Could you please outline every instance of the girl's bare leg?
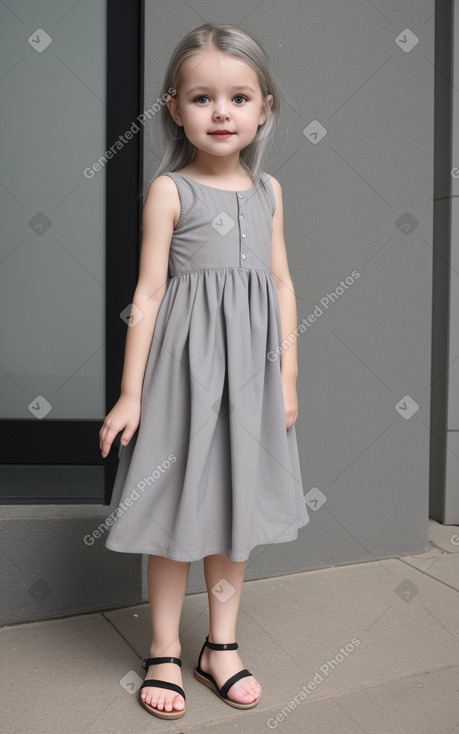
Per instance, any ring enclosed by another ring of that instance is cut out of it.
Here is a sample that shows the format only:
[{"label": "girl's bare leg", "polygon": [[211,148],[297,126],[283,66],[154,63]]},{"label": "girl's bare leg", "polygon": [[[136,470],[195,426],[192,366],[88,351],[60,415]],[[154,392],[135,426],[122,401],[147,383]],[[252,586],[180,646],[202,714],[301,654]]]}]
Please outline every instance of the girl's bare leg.
[{"label": "girl's bare leg", "polygon": [[[209,602],[210,625],[209,630],[209,642],[222,644],[236,642],[236,625],[242,591],[246,562],[235,562],[223,555],[212,555],[204,558],[204,569]],[[201,667],[203,671],[209,673],[213,676],[220,687],[232,676],[245,667],[240,658],[237,650],[214,651],[206,647],[201,658]],[[261,687],[253,676],[248,676],[236,682],[229,690],[227,695],[232,699],[240,703],[250,703],[261,696]]]},{"label": "girl's bare leg", "polygon": [[[149,657],[159,657],[168,656],[181,657],[181,646],[179,638],[179,627],[184,598],[189,574],[190,563],[174,561],[164,557],[149,555],[147,570],[148,588],[153,638],[149,653]],[[144,687],[141,692],[142,699],[149,705],[160,710],[168,711],[184,709],[185,703],[183,697],[176,692],[156,687]],[[181,668],[173,663],[148,666],[145,678],[154,678],[170,682],[182,686]]]}]

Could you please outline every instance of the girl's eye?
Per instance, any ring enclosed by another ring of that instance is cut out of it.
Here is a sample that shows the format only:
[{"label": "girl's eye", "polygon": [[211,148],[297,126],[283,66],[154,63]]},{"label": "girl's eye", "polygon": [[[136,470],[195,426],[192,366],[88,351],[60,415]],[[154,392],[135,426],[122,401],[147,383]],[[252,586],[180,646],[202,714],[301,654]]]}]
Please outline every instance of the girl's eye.
[{"label": "girl's eye", "polygon": [[[210,98],[205,95],[200,95],[194,99],[194,102],[198,102],[199,104],[204,100],[210,100],[208,99]],[[234,95],[233,100],[247,101],[249,99],[244,95]],[[237,102],[238,106],[242,102]]]}]

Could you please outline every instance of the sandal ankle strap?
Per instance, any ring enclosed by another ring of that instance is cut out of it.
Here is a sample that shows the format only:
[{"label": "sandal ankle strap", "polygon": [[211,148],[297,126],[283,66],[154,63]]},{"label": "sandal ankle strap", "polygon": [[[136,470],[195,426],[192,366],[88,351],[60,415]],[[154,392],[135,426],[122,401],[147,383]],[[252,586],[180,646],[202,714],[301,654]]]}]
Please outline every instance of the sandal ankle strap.
[{"label": "sandal ankle strap", "polygon": [[153,665],[167,663],[174,663],[182,667],[182,662],[180,658],[174,657],[149,657],[142,660],[142,666],[146,669],[148,666]]},{"label": "sandal ankle strap", "polygon": [[208,637],[208,635],[206,638],[205,645],[211,649],[214,650],[234,650],[238,649],[238,644],[237,642],[224,644],[214,643],[209,642]]}]

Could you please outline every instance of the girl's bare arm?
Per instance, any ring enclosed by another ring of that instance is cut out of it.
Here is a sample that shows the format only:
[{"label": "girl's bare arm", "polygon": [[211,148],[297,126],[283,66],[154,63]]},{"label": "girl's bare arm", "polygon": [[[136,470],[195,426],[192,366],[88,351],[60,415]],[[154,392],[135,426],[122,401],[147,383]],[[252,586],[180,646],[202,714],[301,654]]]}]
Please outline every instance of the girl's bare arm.
[{"label": "girl's bare arm", "polygon": [[[270,176],[276,198],[276,210],[273,216],[273,228],[271,252],[271,273],[277,289],[280,309],[282,328],[282,342],[288,340],[288,336],[293,333],[297,327],[297,312],[296,297],[292,280],[290,275],[283,231],[283,207],[281,186],[277,180]],[[288,342],[288,348],[281,353],[281,370],[286,418],[286,427],[290,428],[296,420],[298,413],[298,407],[296,387],[296,382],[298,374],[297,349],[296,339]]]},{"label": "girl's bare arm", "polygon": [[99,433],[102,457],[108,456],[114,438],[122,430],[121,443],[126,446],[139,426],[142,389],[146,366],[156,323],[157,315],[167,288],[168,265],[170,245],[174,227],[180,211],[180,204],[177,190],[172,178],[165,176],[160,176],[152,182],[144,205],[142,227],[143,231],[140,260],[139,276],[132,301],[136,308],[132,308],[133,325],[127,327],[124,362],[121,384],[120,398],[107,416]]},{"label": "girl's bare arm", "polygon": [[[144,207],[142,227],[143,231],[140,261],[139,276],[132,302],[139,310],[131,309],[135,325],[127,327],[125,355],[121,387],[121,394],[140,399],[147,360],[151,346],[157,315],[166,291],[169,253],[170,245],[174,227],[174,221],[177,211],[177,188],[169,176],[159,176],[150,186]],[[142,318],[135,323],[139,311]]]},{"label": "girl's bare arm", "polygon": [[[271,273],[277,289],[280,307],[282,324],[282,340],[287,339],[289,334],[293,333],[297,327],[297,311],[295,291],[289,270],[286,248],[283,231],[283,215],[282,192],[279,182],[271,176],[276,199],[276,209],[273,219],[273,229],[271,255]],[[281,355],[281,365],[282,375],[296,380],[298,373],[296,340],[293,340]]]}]

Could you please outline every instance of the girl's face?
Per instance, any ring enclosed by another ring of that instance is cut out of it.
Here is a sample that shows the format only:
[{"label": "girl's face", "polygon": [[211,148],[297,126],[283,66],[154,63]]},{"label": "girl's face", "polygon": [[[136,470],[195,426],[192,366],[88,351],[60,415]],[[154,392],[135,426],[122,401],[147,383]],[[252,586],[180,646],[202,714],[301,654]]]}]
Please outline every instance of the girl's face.
[{"label": "girl's face", "polygon": [[[269,95],[263,100],[260,86],[256,72],[243,60],[223,53],[212,47],[209,51],[198,52],[187,58],[181,65],[179,90],[175,97],[168,100],[167,104],[170,112],[177,125],[183,126],[186,137],[198,150],[216,156],[227,156],[237,153],[254,139],[258,126],[264,122],[266,118],[264,102],[271,107],[273,96]],[[221,130],[229,131],[227,135],[217,134]]]}]

